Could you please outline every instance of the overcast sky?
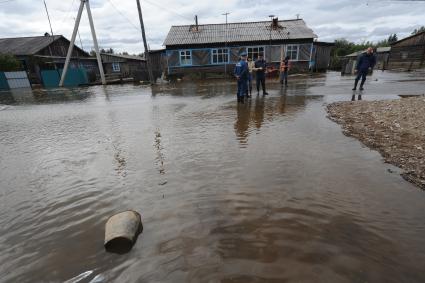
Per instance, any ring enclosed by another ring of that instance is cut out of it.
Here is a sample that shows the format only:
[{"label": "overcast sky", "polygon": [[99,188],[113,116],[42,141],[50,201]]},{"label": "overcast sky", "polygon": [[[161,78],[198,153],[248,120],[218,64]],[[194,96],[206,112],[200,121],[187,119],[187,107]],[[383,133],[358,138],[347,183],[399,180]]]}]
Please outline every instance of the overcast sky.
[{"label": "overcast sky", "polygon": [[[415,29],[425,24],[425,1],[401,1],[371,0],[367,1],[337,0],[318,1],[310,0],[286,1],[274,0],[188,0],[184,1],[160,0],[141,0],[147,36],[151,49],[162,48],[162,44],[168,32],[171,25],[194,24],[194,15],[198,14],[199,24],[216,23],[222,23],[226,20],[222,13],[230,11],[229,22],[268,20],[268,15],[273,14],[282,19],[294,19],[298,13],[314,31],[321,41],[332,41],[337,38],[345,38],[354,42],[382,40],[392,33],[397,33],[400,38],[407,36]],[[136,0],[90,0],[91,6],[100,47],[106,48],[110,47],[119,52],[139,53],[143,52],[143,47],[137,12]],[[43,0],[0,0],[0,37],[12,37],[42,35],[50,30],[44,6]],[[52,23],[54,34],[61,34],[70,39],[80,0],[46,0]],[[88,51],[93,47],[86,11],[84,11],[80,27],[80,33],[84,49]],[[78,39],[77,44],[81,46]]]}]

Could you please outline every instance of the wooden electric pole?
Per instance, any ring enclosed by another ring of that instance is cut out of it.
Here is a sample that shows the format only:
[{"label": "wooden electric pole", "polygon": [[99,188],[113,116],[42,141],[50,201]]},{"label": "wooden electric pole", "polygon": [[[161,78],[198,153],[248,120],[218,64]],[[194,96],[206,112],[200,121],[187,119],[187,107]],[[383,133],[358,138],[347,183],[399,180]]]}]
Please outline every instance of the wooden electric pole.
[{"label": "wooden electric pole", "polygon": [[144,46],[145,53],[145,57],[147,65],[148,72],[149,78],[151,84],[155,84],[155,83],[152,71],[152,66],[146,38],[144,25],[143,20],[141,7],[140,2],[139,0],[136,0],[137,4],[139,17],[141,28]]}]

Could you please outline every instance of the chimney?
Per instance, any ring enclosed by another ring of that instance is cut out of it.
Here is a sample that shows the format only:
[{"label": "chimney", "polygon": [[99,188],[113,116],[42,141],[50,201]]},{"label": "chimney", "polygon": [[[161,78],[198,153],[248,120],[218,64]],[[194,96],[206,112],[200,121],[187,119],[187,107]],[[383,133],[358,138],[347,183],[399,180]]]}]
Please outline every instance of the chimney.
[{"label": "chimney", "polygon": [[279,27],[278,18],[278,17],[274,18],[273,17],[272,24],[272,29],[277,29]]},{"label": "chimney", "polygon": [[198,26],[198,17],[199,16],[195,15],[195,30],[198,31],[199,31]]}]

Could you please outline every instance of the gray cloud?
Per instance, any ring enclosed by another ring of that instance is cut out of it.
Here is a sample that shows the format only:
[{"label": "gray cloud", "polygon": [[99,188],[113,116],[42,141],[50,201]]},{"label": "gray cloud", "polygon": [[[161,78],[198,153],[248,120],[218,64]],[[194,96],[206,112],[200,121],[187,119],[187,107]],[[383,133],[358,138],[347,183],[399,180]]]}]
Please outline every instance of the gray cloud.
[{"label": "gray cloud", "polygon": [[[266,20],[271,13],[282,19],[288,19],[295,18],[298,13],[318,35],[320,40],[332,41],[337,38],[344,38],[357,42],[368,40],[375,41],[385,38],[392,33],[397,33],[400,38],[409,35],[413,29],[425,24],[425,1],[397,1],[373,0],[365,1],[338,0],[318,1],[312,0],[286,1],[266,0],[228,0],[204,1],[141,0],[149,45],[153,49],[161,47],[171,25],[192,24],[194,15],[198,15],[200,24],[224,22],[225,18],[221,13],[230,12],[229,22]],[[111,47],[118,51],[127,51],[133,53],[141,53],[143,49],[135,0],[90,0],[100,46],[106,48]],[[26,0],[17,0],[0,4],[0,37],[7,37],[41,35],[50,30],[42,1]],[[54,33],[63,35],[70,39],[73,27],[73,19],[76,15],[80,0],[46,0],[51,17]],[[93,47],[86,12],[84,11],[79,31],[86,51]]]}]

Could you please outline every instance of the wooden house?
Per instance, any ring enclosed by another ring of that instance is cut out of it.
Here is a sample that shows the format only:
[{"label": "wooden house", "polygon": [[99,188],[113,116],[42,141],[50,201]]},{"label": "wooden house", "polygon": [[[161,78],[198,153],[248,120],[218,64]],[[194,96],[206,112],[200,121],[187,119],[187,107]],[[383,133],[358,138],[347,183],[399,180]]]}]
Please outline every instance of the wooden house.
[{"label": "wooden house", "polygon": [[177,75],[191,73],[233,73],[233,69],[242,51],[247,52],[249,58],[256,60],[261,53],[269,63],[270,71],[278,70],[279,63],[287,54],[290,58],[293,71],[305,71],[309,69],[312,58],[313,44],[315,38],[317,37],[302,19],[288,20],[280,20],[276,18],[271,21],[249,22],[218,24],[172,26],[164,42],[166,49],[167,70],[169,75]]},{"label": "wooden house", "polygon": [[425,68],[425,31],[423,31],[411,36],[405,38],[391,44],[391,51],[389,57],[388,69],[395,69],[408,70],[408,71],[416,69]]},{"label": "wooden house", "polygon": [[[17,59],[21,61],[25,71],[26,71],[32,84],[39,84],[43,83],[42,72],[44,70],[48,70],[63,69],[64,64],[70,41],[61,35],[50,36],[49,34],[44,36],[10,38],[0,38],[0,53],[14,55]],[[70,64],[70,68],[83,68],[96,77],[99,72],[95,58],[90,57],[88,53],[76,46],[74,46]]]},{"label": "wooden house", "polygon": [[143,57],[134,55],[113,54],[107,53],[102,53],[101,56],[104,69],[105,75],[109,80],[121,80],[126,79],[137,80],[140,73],[146,71],[146,61]]}]

